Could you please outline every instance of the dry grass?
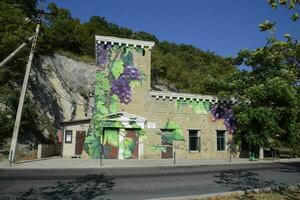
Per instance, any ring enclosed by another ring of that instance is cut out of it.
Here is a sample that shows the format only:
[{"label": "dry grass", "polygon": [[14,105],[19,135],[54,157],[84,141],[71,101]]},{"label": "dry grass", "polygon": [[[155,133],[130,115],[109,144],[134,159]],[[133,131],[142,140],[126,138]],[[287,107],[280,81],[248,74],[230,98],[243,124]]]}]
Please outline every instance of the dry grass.
[{"label": "dry grass", "polygon": [[294,187],[292,188],[274,191],[265,192],[257,193],[250,193],[242,195],[235,195],[223,196],[219,196],[207,198],[204,199],[207,200],[300,200],[300,187]]}]

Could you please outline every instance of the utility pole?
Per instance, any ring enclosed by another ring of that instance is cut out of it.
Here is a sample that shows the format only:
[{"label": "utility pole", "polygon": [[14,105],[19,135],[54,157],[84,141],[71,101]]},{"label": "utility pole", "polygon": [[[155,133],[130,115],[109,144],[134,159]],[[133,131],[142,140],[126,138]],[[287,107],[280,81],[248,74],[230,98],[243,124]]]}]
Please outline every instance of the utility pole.
[{"label": "utility pole", "polygon": [[42,12],[39,13],[37,23],[36,29],[34,34],[31,48],[30,53],[27,64],[24,78],[20,97],[16,116],[13,132],[11,144],[10,149],[9,156],[10,166],[11,164],[11,163],[15,162],[15,154],[20,124],[24,102],[26,92],[30,73],[31,69],[32,62],[36,46],[40,28],[40,26],[44,12],[43,14],[43,8],[44,4],[42,4]]},{"label": "utility pole", "polygon": [[28,37],[27,41],[23,42],[17,49],[14,50],[16,51],[14,51],[6,58],[0,63],[0,67],[4,66],[7,62],[11,60],[17,53],[19,53],[20,50],[28,44],[26,43],[28,43],[35,37],[33,36],[29,38]]}]

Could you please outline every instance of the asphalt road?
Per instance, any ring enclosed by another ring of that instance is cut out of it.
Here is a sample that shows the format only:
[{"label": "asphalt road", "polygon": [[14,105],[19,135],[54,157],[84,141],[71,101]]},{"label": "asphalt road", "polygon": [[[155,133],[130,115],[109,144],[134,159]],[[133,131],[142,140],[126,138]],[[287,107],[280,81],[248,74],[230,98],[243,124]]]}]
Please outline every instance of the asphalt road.
[{"label": "asphalt road", "polygon": [[70,199],[74,200],[78,199],[82,200],[89,199],[112,199],[129,200],[194,195],[230,191],[290,184],[300,183],[300,163],[274,163],[270,164],[209,166],[168,167],[129,168],[98,169],[54,169],[35,170],[25,169],[14,169],[0,170],[0,199]]}]

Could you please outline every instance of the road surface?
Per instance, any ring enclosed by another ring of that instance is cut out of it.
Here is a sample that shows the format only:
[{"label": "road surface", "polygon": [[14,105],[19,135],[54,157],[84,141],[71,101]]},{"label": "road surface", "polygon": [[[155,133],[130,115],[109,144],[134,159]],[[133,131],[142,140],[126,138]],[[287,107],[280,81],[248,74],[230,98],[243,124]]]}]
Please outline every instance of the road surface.
[{"label": "road surface", "polygon": [[4,169],[0,170],[0,199],[31,199],[69,199],[76,200],[95,199],[130,200],[193,195],[231,191],[291,184],[300,183],[300,163],[273,163],[271,164],[233,165],[203,166],[167,167],[127,168],[103,169]]}]

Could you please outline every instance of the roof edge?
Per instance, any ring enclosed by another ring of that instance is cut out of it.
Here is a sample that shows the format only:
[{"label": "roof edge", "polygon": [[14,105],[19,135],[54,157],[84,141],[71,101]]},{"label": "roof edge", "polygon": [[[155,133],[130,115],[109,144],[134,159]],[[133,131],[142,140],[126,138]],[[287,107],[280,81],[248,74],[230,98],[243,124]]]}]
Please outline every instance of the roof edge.
[{"label": "roof edge", "polygon": [[95,35],[95,40],[99,43],[103,42],[106,43],[110,43],[114,45],[114,44],[130,46],[129,45],[135,46],[133,47],[139,46],[143,48],[146,47],[150,48],[150,50],[153,46],[154,48],[155,42],[149,41],[138,40],[123,38],[108,36],[99,35]]}]

